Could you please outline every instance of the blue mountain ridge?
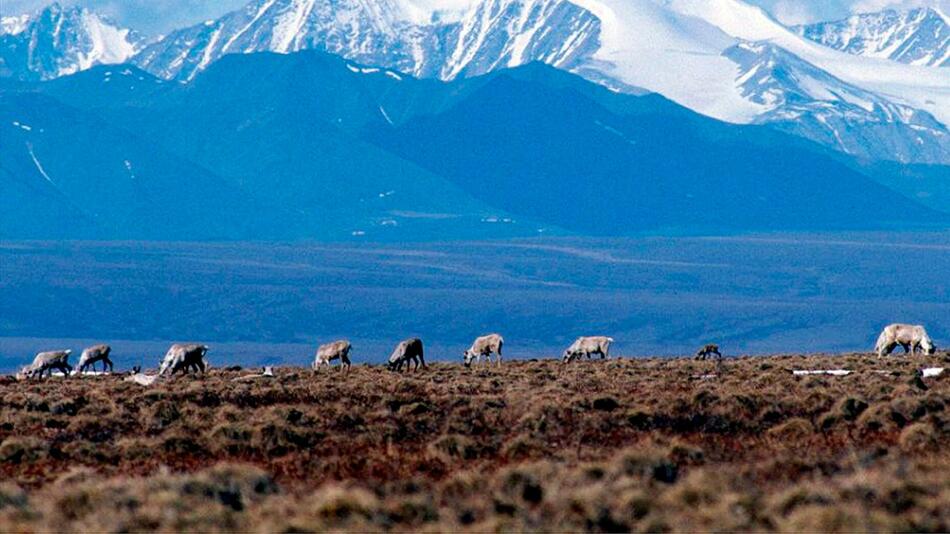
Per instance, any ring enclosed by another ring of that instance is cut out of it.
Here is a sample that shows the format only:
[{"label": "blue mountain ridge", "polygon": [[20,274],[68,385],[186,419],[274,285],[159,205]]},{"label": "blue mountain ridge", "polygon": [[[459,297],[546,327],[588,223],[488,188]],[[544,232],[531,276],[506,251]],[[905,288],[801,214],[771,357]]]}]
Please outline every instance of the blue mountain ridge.
[{"label": "blue mountain ridge", "polygon": [[[389,70],[359,65],[330,54],[308,51],[286,54],[227,55],[187,84],[164,82],[130,66],[99,67],[48,82],[0,85],[0,124],[6,141],[0,147],[0,181],[18,185],[5,203],[39,209],[49,202],[50,175],[60,188],[56,220],[31,222],[24,209],[1,214],[0,227],[5,237],[171,239],[459,239],[536,235],[540,232],[615,235],[783,230],[947,228],[950,217],[880,184],[901,184],[900,168],[865,169],[859,163],[813,143],[760,126],[739,126],[705,118],[655,94],[639,96],[618,93],[540,63],[450,82],[419,80]],[[69,214],[96,205],[94,223],[74,225]],[[146,187],[130,193],[131,173]],[[183,216],[160,216],[185,205]]]}]

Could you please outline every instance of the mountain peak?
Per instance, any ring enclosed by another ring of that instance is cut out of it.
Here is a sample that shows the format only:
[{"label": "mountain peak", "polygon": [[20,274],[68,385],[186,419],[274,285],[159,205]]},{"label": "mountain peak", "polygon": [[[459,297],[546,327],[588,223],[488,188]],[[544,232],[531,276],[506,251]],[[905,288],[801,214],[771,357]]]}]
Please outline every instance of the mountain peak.
[{"label": "mountain peak", "polygon": [[589,12],[566,0],[483,0],[464,10],[431,10],[409,0],[257,0],[239,10],[226,14],[211,25],[200,24],[174,32],[146,48],[136,59],[137,64],[163,77],[190,80],[211,63],[226,54],[269,51],[283,53],[315,49],[337,54],[360,63],[381,66],[422,77],[446,79],[484,73],[496,68],[513,66],[536,60],[567,68],[574,66],[582,56],[592,52],[599,35],[599,20]]},{"label": "mountain peak", "polygon": [[125,62],[136,53],[143,41],[142,37],[129,29],[121,28],[108,19],[84,7],[72,6],[64,7],[55,1],[36,13],[14,17],[4,17],[3,22],[4,31],[0,33],[0,65],[10,72],[4,74],[26,80],[49,79],[87,69],[95,65]]},{"label": "mountain peak", "polygon": [[931,7],[922,7],[906,11],[891,9],[876,12],[856,14],[841,20],[798,26],[794,29],[802,36],[826,46],[854,55],[888,59],[912,65],[940,67],[950,66],[950,19],[939,9]]}]

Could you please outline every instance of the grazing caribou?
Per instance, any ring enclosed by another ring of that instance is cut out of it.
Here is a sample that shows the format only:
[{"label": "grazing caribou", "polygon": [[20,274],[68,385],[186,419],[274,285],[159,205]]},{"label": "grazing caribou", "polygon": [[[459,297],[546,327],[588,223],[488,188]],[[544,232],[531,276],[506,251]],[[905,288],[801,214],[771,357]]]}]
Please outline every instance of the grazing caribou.
[{"label": "grazing caribou", "polygon": [[328,368],[331,367],[330,361],[340,359],[341,361],[340,371],[349,370],[351,363],[349,357],[349,353],[351,349],[351,344],[345,340],[340,340],[325,344],[319,346],[312,364],[312,368],[316,373],[324,363]]},{"label": "grazing caribou", "polygon": [[37,353],[33,361],[29,366],[25,367],[16,375],[17,379],[42,378],[44,373],[48,373],[51,377],[54,369],[61,371],[67,378],[73,369],[68,362],[68,358],[72,351],[70,350],[60,350],[58,351],[49,351]]},{"label": "grazing caribou", "polygon": [[699,349],[696,353],[695,360],[706,360],[710,356],[715,355],[717,360],[721,360],[723,356],[719,350],[719,345],[711,343],[705,345]]},{"label": "grazing caribou", "polygon": [[884,328],[878,338],[875,349],[879,358],[889,354],[899,345],[903,348],[905,353],[915,354],[918,350],[926,354],[933,354],[936,348],[931,339],[922,325],[912,325],[896,323],[888,325]]},{"label": "grazing caribou", "polygon": [[87,367],[91,366],[93,371],[95,371],[95,362],[102,362],[103,372],[108,368],[110,374],[113,370],[113,363],[109,357],[111,352],[111,346],[104,344],[100,344],[84,349],[81,354],[76,373],[80,375],[84,372]]},{"label": "grazing caribou", "polygon": [[588,337],[580,337],[569,347],[564,352],[562,358],[563,364],[585,356],[590,359],[592,354],[599,354],[602,359],[609,357],[609,346],[614,341],[613,338],[604,336],[592,336]]},{"label": "grazing caribou", "polygon": [[409,338],[399,343],[394,350],[389,359],[389,369],[395,371],[400,371],[405,364],[408,372],[410,369],[410,363],[415,361],[415,366],[414,370],[418,370],[421,362],[421,367],[425,368],[424,353],[422,340],[418,338]]},{"label": "grazing caribou", "polygon": [[187,373],[190,370],[203,373],[206,371],[207,365],[205,358],[208,348],[206,345],[196,344],[173,344],[166,354],[160,366],[158,375],[162,376],[166,374],[173,375],[177,372]]},{"label": "grazing caribou", "polygon": [[501,335],[494,333],[476,338],[471,347],[463,352],[463,361],[465,366],[469,367],[474,359],[477,364],[481,359],[483,355],[486,359],[487,363],[491,363],[491,353],[496,354],[495,362],[499,364],[501,363],[504,340]]}]

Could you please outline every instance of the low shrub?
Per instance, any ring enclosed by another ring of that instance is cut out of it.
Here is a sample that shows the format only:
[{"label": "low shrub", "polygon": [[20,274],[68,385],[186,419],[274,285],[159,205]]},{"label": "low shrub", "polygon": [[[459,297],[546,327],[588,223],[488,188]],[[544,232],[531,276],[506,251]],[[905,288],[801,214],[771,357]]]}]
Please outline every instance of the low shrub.
[{"label": "low shrub", "polygon": [[32,437],[9,437],[0,442],[0,462],[21,463],[28,463],[37,461],[46,457],[49,452],[49,444],[44,440]]},{"label": "low shrub", "polygon": [[901,448],[906,451],[926,451],[936,449],[940,443],[939,437],[931,424],[925,423],[913,423],[903,429],[899,437],[899,443]]},{"label": "low shrub", "polygon": [[771,437],[778,440],[787,442],[801,440],[806,438],[814,433],[814,427],[810,422],[800,417],[796,417],[788,420],[783,423],[770,428],[767,433]]},{"label": "low shrub", "polygon": [[429,445],[430,451],[434,454],[444,456],[448,461],[463,460],[472,460],[478,457],[479,452],[479,448],[476,442],[472,439],[466,436],[452,434],[441,437]]}]

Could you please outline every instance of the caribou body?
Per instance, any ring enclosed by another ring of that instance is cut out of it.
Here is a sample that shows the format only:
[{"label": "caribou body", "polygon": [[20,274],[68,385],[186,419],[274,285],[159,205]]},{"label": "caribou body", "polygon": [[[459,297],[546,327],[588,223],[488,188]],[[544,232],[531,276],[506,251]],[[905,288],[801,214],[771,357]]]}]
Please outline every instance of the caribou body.
[{"label": "caribou body", "polygon": [[878,338],[875,349],[879,358],[889,354],[899,345],[903,348],[905,353],[913,354],[919,351],[928,354],[933,354],[936,349],[931,339],[922,325],[913,325],[896,323],[889,325],[884,328]]},{"label": "caribou body", "polygon": [[70,350],[60,350],[58,351],[49,351],[37,353],[32,363],[28,366],[24,368],[17,374],[17,378],[21,379],[38,378],[43,378],[44,373],[48,373],[51,377],[53,369],[61,371],[66,376],[70,375],[72,368],[68,362],[68,358],[72,351]]},{"label": "caribou body", "polygon": [[483,356],[486,358],[487,362],[491,363],[491,355],[493,352],[496,356],[495,360],[497,364],[501,363],[504,340],[501,335],[494,333],[476,338],[471,347],[463,352],[463,360],[466,367],[471,365],[472,361],[479,362]]},{"label": "caribou body", "polygon": [[178,372],[186,373],[190,370],[205,372],[207,367],[205,356],[208,350],[207,345],[195,344],[173,344],[169,349],[160,365],[159,376],[167,374],[172,375]]},{"label": "caribou body", "polygon": [[580,337],[569,347],[563,352],[562,361],[566,363],[584,356],[590,359],[592,354],[599,354],[602,359],[609,357],[609,346],[614,341],[613,338],[604,336],[589,336],[587,337]]},{"label": "caribou body", "polygon": [[317,372],[320,366],[325,364],[327,367],[331,367],[330,361],[340,359],[341,361],[341,371],[350,369],[351,363],[349,357],[349,353],[351,349],[351,344],[345,340],[340,340],[325,344],[319,346],[312,364],[312,369]]},{"label": "caribou body", "polygon": [[400,371],[405,364],[407,371],[410,369],[410,363],[415,362],[414,370],[418,370],[420,366],[425,368],[424,353],[422,340],[418,338],[410,338],[400,342],[395,348],[389,359],[389,369],[395,371]]},{"label": "caribou body", "polygon": [[104,344],[99,344],[82,350],[76,373],[82,375],[86,368],[91,366],[93,371],[95,371],[95,362],[102,362],[104,372],[107,366],[110,373],[113,371],[113,363],[109,357],[111,352],[111,346]]}]

